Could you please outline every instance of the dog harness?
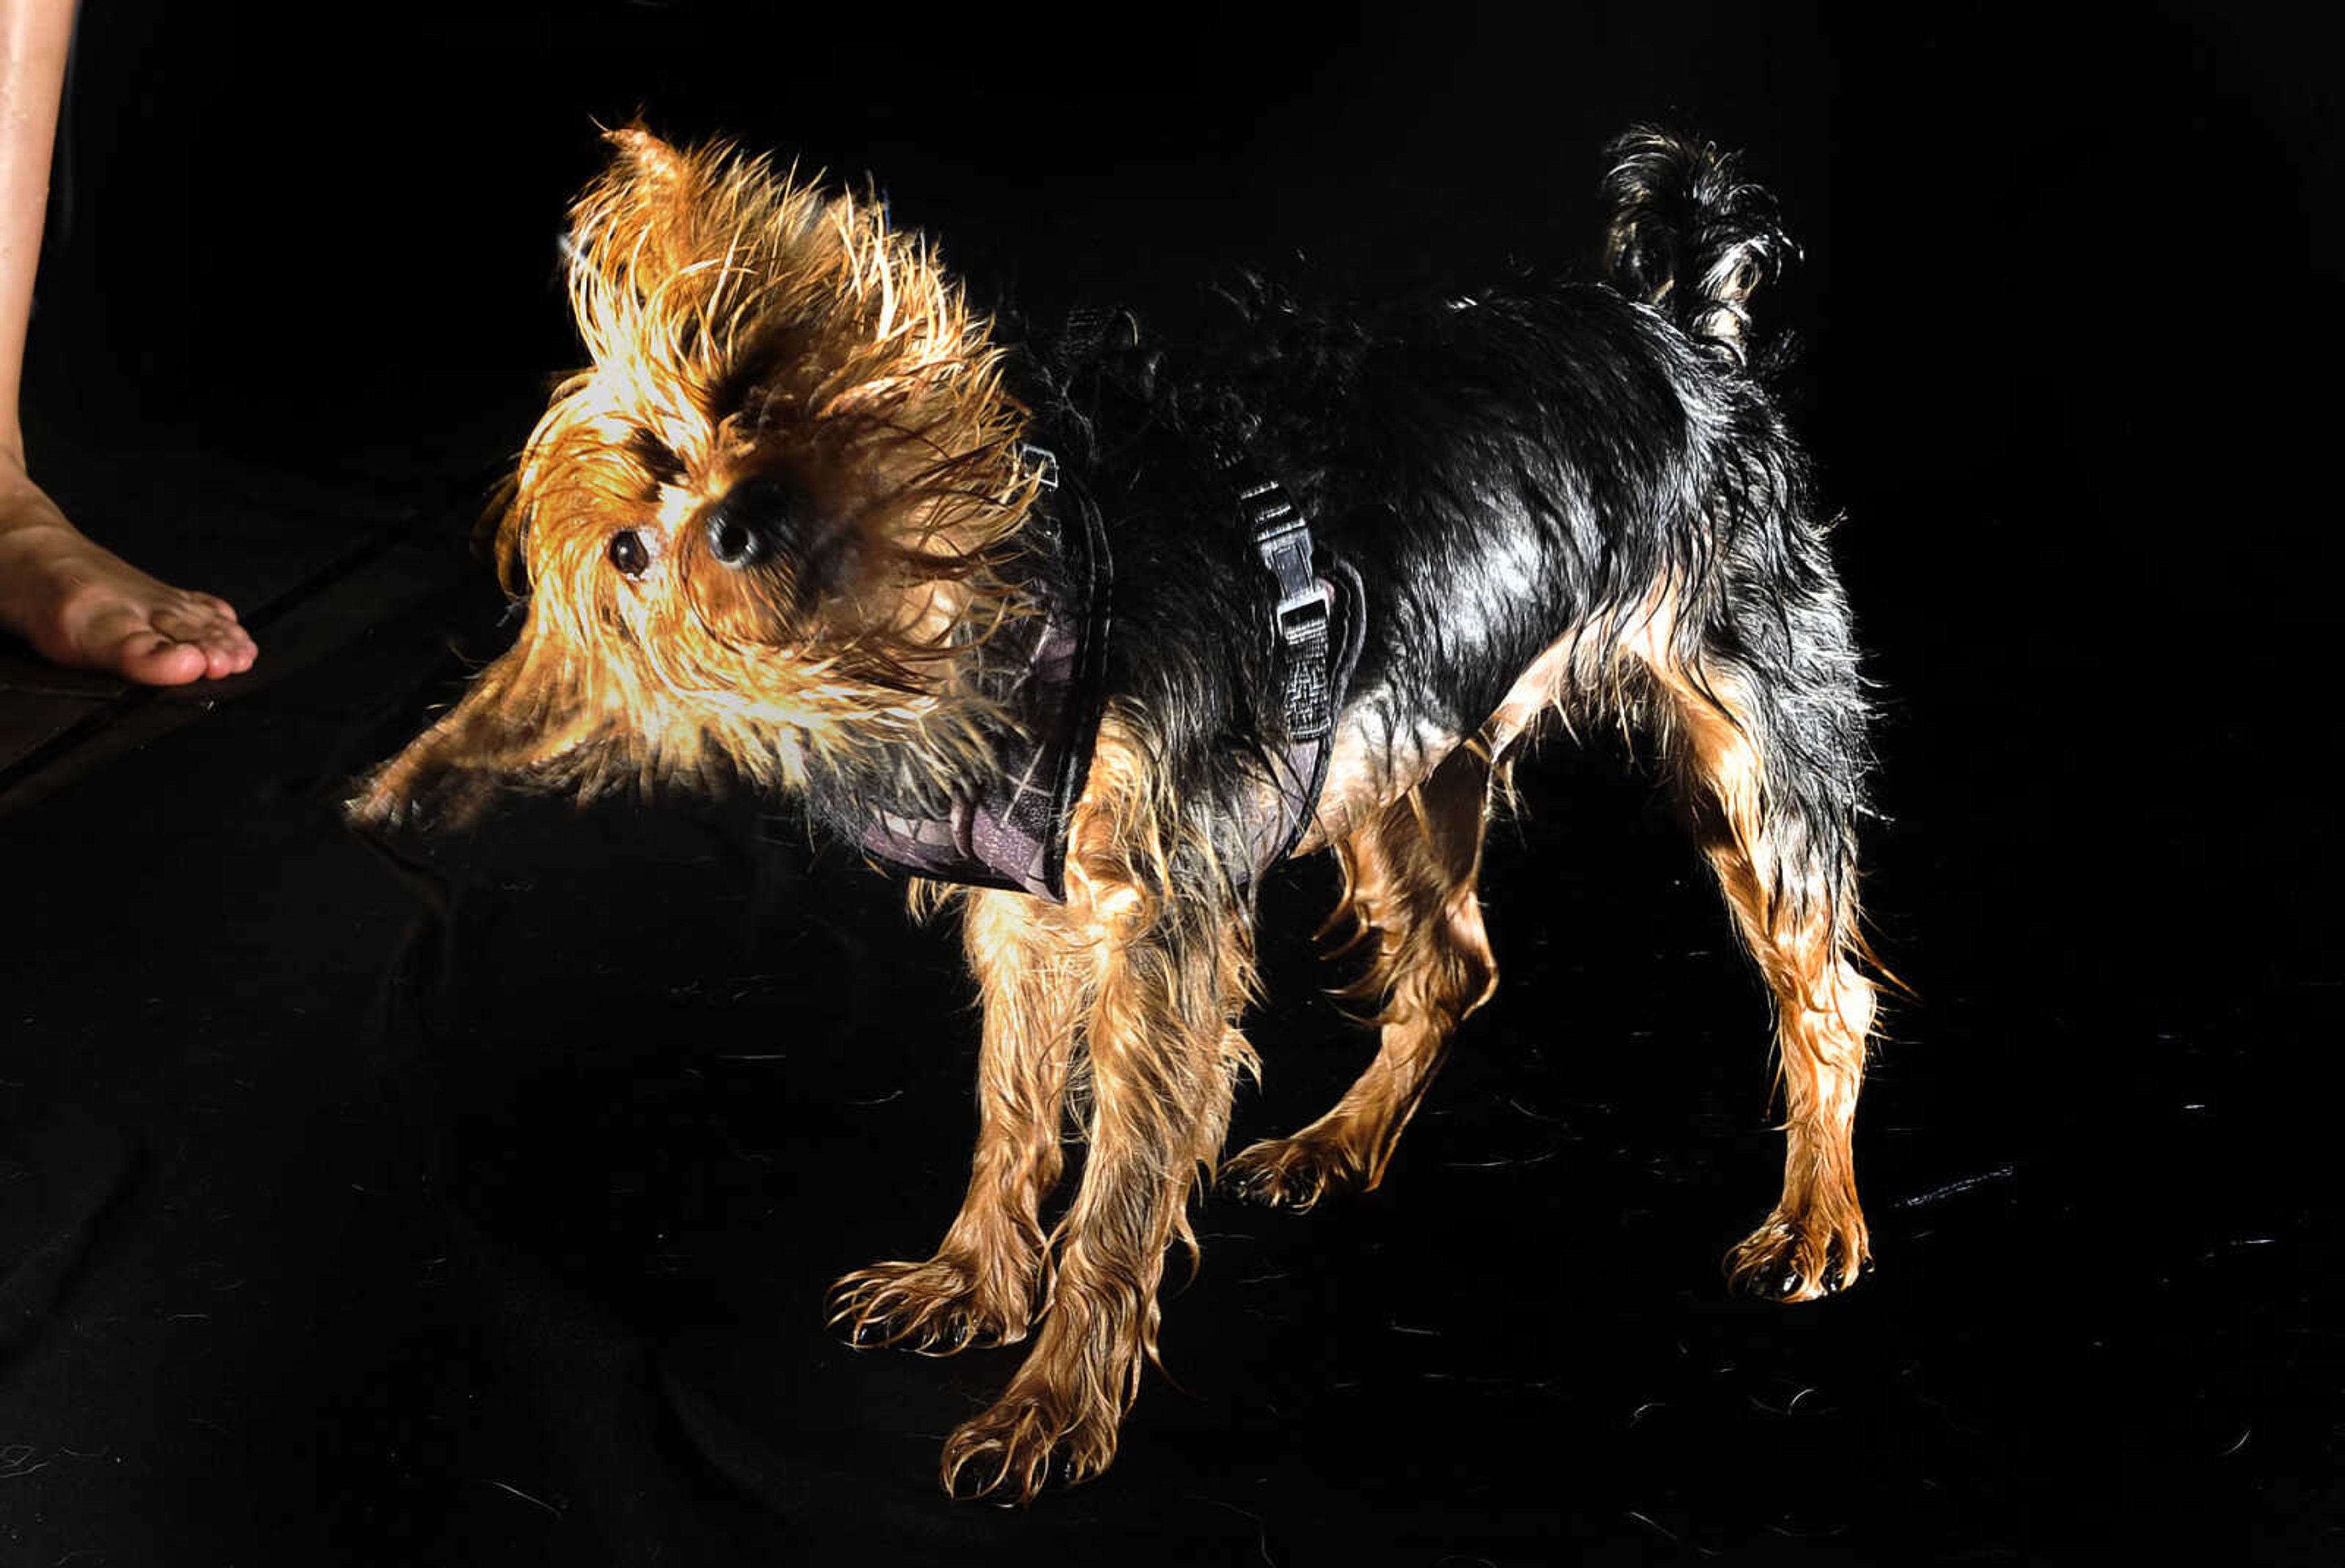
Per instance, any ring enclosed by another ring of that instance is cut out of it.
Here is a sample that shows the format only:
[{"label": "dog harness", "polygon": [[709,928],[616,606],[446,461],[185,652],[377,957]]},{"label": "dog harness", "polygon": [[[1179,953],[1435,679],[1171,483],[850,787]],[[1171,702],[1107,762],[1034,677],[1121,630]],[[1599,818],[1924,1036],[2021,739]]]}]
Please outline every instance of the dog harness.
[{"label": "dog harness", "polygon": [[1278,589],[1274,612],[1285,748],[1264,757],[1279,800],[1276,813],[1250,818],[1251,875],[1258,875],[1290,854],[1305,832],[1324,785],[1343,699],[1360,652],[1365,631],[1365,595],[1356,572],[1346,561],[1332,561],[1330,575],[1320,574],[1307,519],[1275,480],[1259,477],[1241,489],[1239,499],[1255,549]]},{"label": "dog harness", "polygon": [[[921,877],[1014,891],[1063,903],[1065,858],[1072,812],[1088,775],[1104,706],[1105,658],[1111,630],[1112,570],[1106,541],[1093,510],[1079,505],[1059,509],[1064,569],[1037,614],[996,634],[1024,637],[1023,669],[1005,702],[1013,728],[988,787],[975,796],[955,796],[946,816],[922,819],[881,813],[865,830],[859,846],[871,858]],[[1345,562],[1319,572],[1307,519],[1275,480],[1239,478],[1238,502],[1263,566],[1276,583],[1274,622],[1285,745],[1264,757],[1277,805],[1245,822],[1249,882],[1290,853],[1308,824],[1325,782],[1335,721],[1362,643],[1364,599],[1357,576]],[[1056,489],[1056,460],[1040,449],[1029,449],[1044,470],[1046,489]]]}]

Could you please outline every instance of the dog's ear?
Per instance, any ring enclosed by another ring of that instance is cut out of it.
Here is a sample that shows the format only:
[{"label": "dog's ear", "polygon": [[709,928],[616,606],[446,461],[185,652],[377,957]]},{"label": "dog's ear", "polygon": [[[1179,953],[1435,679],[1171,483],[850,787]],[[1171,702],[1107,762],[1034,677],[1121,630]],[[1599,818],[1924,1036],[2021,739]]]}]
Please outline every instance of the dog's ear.
[{"label": "dog's ear", "polygon": [[647,194],[673,197],[699,183],[699,171],[695,168],[696,161],[637,122],[604,134],[614,153],[604,180],[636,187]]},{"label": "dog's ear", "polygon": [[575,278],[580,269],[643,297],[655,293],[683,269],[706,259],[713,225],[721,220],[722,202],[715,199],[727,153],[722,146],[686,150],[670,144],[638,124],[604,134],[613,156],[572,207],[565,248]]}]

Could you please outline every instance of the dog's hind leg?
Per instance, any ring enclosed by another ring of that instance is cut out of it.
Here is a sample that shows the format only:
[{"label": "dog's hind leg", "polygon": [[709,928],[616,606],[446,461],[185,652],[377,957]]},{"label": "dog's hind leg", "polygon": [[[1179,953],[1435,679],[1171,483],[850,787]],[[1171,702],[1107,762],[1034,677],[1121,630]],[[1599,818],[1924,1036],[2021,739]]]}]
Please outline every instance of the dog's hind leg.
[{"label": "dog's hind leg", "polygon": [[1862,771],[1863,704],[1840,615],[1822,603],[1804,618],[1809,646],[1782,648],[1762,662],[1747,638],[1742,653],[1707,661],[1699,676],[1668,659],[1655,663],[1670,711],[1672,756],[1699,838],[1745,943],[1770,987],[1776,1010],[1778,1069],[1785,1104],[1786,1164],[1782,1196],[1767,1220],[1729,1254],[1725,1267],[1738,1288],[1784,1300],[1811,1300],[1853,1282],[1871,1259],[1855,1184],[1850,1136],[1876,1007],[1876,988],[1859,966],[1866,952],[1858,927],[1853,831]]},{"label": "dog's hind leg", "polygon": [[1254,1144],[1229,1163],[1224,1186],[1255,1201],[1307,1209],[1329,1189],[1373,1189],[1382,1179],[1395,1146],[1448,1051],[1455,1028],[1494,991],[1497,974],[1480,910],[1477,883],[1491,791],[1491,765],[1477,744],[1455,750],[1430,776],[1338,845],[1347,888],[1345,911],[1358,925],[1358,940],[1373,944],[1369,969],[1349,995],[1379,1003],[1380,1047],[1375,1060],[1328,1113],[1292,1136]]},{"label": "dog's hind leg", "polygon": [[984,1015],[979,1087],[980,1126],[965,1202],[933,1258],[924,1262],[886,1262],[849,1274],[833,1288],[832,1312],[858,1344],[896,1344],[934,1354],[1024,1340],[1034,1314],[1045,1249],[1040,1209],[1062,1173],[1062,1103],[1072,1046],[1090,977],[1090,958],[1051,908],[1023,894],[980,891],[969,897],[964,921],[965,948],[979,983]]}]

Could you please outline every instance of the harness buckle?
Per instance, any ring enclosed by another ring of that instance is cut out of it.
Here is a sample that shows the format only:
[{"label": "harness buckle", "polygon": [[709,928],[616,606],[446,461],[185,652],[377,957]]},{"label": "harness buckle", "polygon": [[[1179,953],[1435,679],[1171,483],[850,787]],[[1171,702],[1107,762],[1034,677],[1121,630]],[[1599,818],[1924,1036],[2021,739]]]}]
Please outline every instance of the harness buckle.
[{"label": "harness buckle", "polygon": [[1299,642],[1315,627],[1324,627],[1332,618],[1332,590],[1325,582],[1316,582],[1302,592],[1283,595],[1275,609],[1281,641],[1290,646]]}]

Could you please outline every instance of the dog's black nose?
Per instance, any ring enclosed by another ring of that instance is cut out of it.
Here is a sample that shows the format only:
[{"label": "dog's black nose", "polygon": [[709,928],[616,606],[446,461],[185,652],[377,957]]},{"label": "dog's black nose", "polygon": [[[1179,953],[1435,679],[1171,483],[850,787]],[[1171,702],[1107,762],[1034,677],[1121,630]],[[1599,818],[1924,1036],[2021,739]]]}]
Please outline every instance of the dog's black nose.
[{"label": "dog's black nose", "polygon": [[803,537],[810,520],[805,493],[786,479],[758,475],[737,482],[706,513],[705,530],[711,554],[720,564],[736,568],[748,567],[788,551]]}]

